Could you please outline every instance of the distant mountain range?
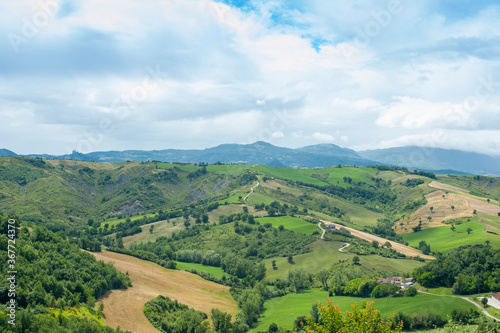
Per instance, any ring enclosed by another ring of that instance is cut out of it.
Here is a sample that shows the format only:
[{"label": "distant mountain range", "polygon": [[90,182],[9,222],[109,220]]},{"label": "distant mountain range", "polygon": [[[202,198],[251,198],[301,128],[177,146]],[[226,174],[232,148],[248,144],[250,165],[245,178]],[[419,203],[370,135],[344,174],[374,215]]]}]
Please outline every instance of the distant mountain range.
[{"label": "distant mountain range", "polygon": [[[84,154],[75,151],[71,154],[57,156],[51,155],[25,155],[29,157],[40,157],[50,159],[70,159],[86,161],[115,162],[131,160],[140,161],[155,160],[173,162],[239,163],[252,164],[261,164],[275,167],[308,168],[326,167],[340,164],[362,166],[380,164],[399,166],[441,173],[461,173],[500,176],[500,157],[462,151],[411,146],[385,149],[362,151],[358,152],[332,144],[320,144],[294,149],[275,146],[265,142],[260,141],[252,144],[243,145],[239,144],[224,144],[214,147],[201,150],[187,150],[171,149],[147,151],[139,150],[95,152]],[[15,152],[5,149],[0,149],[0,156],[16,156]]]}]

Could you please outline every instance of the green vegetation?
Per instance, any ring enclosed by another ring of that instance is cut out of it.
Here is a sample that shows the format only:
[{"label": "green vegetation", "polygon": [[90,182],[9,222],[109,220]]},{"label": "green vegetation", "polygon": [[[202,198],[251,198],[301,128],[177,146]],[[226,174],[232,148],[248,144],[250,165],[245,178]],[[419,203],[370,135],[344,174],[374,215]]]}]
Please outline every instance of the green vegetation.
[{"label": "green vegetation", "polygon": [[[450,226],[427,229],[417,232],[401,235],[408,242],[410,246],[418,247],[419,242],[425,240],[431,247],[431,251],[446,253],[454,249],[463,245],[467,245],[486,244],[486,241],[490,241],[491,246],[497,249],[500,249],[500,244],[497,240],[499,236],[485,232],[485,226],[475,220],[469,222],[454,226],[455,231],[452,230]],[[471,229],[470,233],[466,232],[469,228]]]},{"label": "green vegetation", "polygon": [[287,216],[281,216],[277,217],[269,217],[257,218],[256,221],[263,225],[267,223],[271,223],[274,228],[278,228],[283,225],[284,229],[293,231],[297,233],[303,233],[301,234],[311,235],[315,231],[320,231],[316,224],[310,223],[299,218]]},{"label": "green vegetation", "polygon": [[[15,266],[17,271],[15,283],[17,287],[15,295],[10,292],[6,284],[0,294],[1,303],[0,312],[0,327],[7,328],[7,303],[14,297],[16,301],[17,321],[20,325],[16,328],[16,332],[41,331],[46,331],[53,328],[57,331],[80,332],[91,329],[95,332],[115,332],[111,329],[103,327],[100,310],[95,307],[95,300],[111,289],[123,289],[131,285],[128,276],[119,272],[110,265],[99,262],[90,254],[80,251],[75,244],[71,244],[63,233],[53,233],[42,227],[35,227],[31,232],[23,226],[15,237],[7,237],[8,223],[7,219],[0,217],[0,228],[2,232],[0,236],[0,253],[4,258],[8,258],[7,245],[14,245],[17,254]],[[6,259],[1,264],[0,278],[4,281],[8,281],[8,263]],[[88,316],[80,315],[87,312]],[[56,312],[56,316],[51,315]]]},{"label": "green vegetation", "polygon": [[153,325],[156,328],[162,332],[166,333],[189,332],[197,332],[202,333],[211,331],[208,323],[203,321],[208,318],[205,313],[191,309],[175,300],[163,296],[159,296],[154,299],[146,303],[144,307],[144,314]]},{"label": "green vegetation", "polygon": [[[453,309],[463,309],[467,310],[476,308],[466,300],[423,294],[419,294],[414,297],[394,297],[376,299],[342,296],[334,296],[330,298],[333,304],[338,306],[342,309],[349,309],[353,303],[361,304],[362,300],[375,301],[375,309],[379,310],[383,316],[387,317],[397,312],[401,311],[407,314],[434,313],[445,318],[452,313]],[[272,298],[264,303],[265,309],[256,327],[252,329],[252,332],[262,331],[267,329],[273,321],[280,327],[287,329],[293,329],[293,323],[296,318],[300,316],[308,316],[311,309],[311,306],[319,301],[323,303],[328,299],[328,292],[318,289],[310,289],[298,294],[294,293],[282,297]]]},{"label": "green vegetation", "polygon": [[[399,333],[402,329],[402,323],[396,323],[394,314],[389,320],[383,319],[379,311],[374,309],[374,304],[369,302],[364,301],[360,307],[356,304],[352,305],[352,311],[347,311],[344,317],[339,306],[334,306],[329,299],[326,307],[319,304],[320,319],[314,318],[306,318],[306,329],[312,332],[337,332],[341,333],[356,332]],[[396,325],[395,329],[391,328]]]},{"label": "green vegetation", "polygon": [[479,245],[477,246],[464,246],[453,250],[442,256],[438,256],[436,260],[416,269],[413,275],[419,283],[426,287],[452,287],[453,294],[472,294],[484,292],[496,291],[500,291],[500,275],[497,274],[500,269],[500,250],[496,250],[488,246]]},{"label": "green vegetation", "polygon": [[225,272],[219,267],[216,267],[200,264],[195,263],[177,262],[176,267],[178,269],[193,272],[194,270],[197,274],[201,272],[204,272],[219,279],[223,279],[223,277],[228,274],[223,273]]}]

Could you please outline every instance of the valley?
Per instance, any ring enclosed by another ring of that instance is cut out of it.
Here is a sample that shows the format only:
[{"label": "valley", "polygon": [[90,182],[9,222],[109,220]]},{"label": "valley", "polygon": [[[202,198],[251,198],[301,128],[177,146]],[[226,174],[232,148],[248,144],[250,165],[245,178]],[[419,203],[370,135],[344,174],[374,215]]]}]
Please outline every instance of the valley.
[{"label": "valley", "polygon": [[[493,183],[496,178],[442,175],[397,167],[379,166],[363,167],[339,165],[320,169],[283,169],[263,165],[173,164],[162,162],[118,162],[112,163],[33,159],[9,156],[0,158],[0,167],[15,170],[0,175],[0,215],[18,217],[29,234],[40,228],[47,228],[47,233],[63,233],[71,243],[130,277],[132,286],[125,289],[107,288],[94,305],[85,305],[88,310],[108,326],[134,332],[157,332],[168,323],[144,314],[145,306],[159,306],[158,296],[163,296],[206,317],[208,326],[230,317],[231,332],[266,331],[274,322],[282,333],[293,328],[297,317],[308,316],[313,304],[330,299],[344,311],[366,299],[373,302],[384,318],[402,310],[400,319],[416,323],[424,316],[431,316],[428,322],[443,326],[447,315],[461,316],[475,309],[465,300],[449,302],[432,295],[407,295],[406,291],[377,285],[380,277],[413,277],[418,289],[440,287],[469,297],[500,288],[500,282],[493,276],[481,277],[483,284],[470,286],[471,282],[447,266],[443,259],[476,249],[497,256],[500,249],[500,219],[495,187],[486,187],[483,182]],[[423,273],[443,264],[452,274],[441,278]],[[185,314],[170,314],[180,320],[174,325],[187,325],[188,310],[178,310]],[[203,332],[207,327],[197,320],[190,322]],[[471,192],[463,188],[463,182],[471,182]],[[479,320],[470,319],[472,324],[479,325]],[[57,305],[46,300],[40,304]],[[65,303],[56,303],[63,310]],[[219,309],[215,318],[212,309]]]}]

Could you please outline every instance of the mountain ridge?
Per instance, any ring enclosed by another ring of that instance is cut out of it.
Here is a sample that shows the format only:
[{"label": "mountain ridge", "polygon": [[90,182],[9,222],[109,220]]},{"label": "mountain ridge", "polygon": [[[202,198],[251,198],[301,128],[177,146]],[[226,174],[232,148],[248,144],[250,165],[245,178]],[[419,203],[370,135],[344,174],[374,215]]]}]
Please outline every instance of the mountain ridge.
[{"label": "mountain ridge", "polygon": [[333,144],[324,144],[312,145],[296,148],[279,147],[264,141],[259,141],[249,144],[226,143],[203,149],[183,149],[141,150],[107,151],[93,152],[85,154],[75,151],[70,154],[60,155],[37,154],[19,155],[7,149],[0,149],[0,156],[15,156],[38,157],[49,159],[70,159],[83,161],[118,162],[135,160],[141,162],[155,160],[161,161],[195,163],[200,162],[212,163],[259,164],[275,167],[298,168],[316,168],[327,167],[340,164],[362,166],[383,164],[429,171],[438,172],[500,176],[500,157],[477,153],[450,149],[409,146],[372,150],[356,151]]}]

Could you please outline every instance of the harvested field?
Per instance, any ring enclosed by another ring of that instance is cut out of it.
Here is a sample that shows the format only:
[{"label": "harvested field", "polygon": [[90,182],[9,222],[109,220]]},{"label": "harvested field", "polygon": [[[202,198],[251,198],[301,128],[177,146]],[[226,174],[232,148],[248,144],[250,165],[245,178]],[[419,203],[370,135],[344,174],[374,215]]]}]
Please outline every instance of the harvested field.
[{"label": "harvested field", "polygon": [[97,259],[106,262],[114,262],[114,267],[123,273],[128,272],[134,286],[126,290],[113,290],[101,297],[104,304],[104,314],[107,325],[139,333],[158,333],[159,331],[154,328],[142,312],[145,303],[159,295],[167,296],[195,309],[209,314],[213,307],[232,314],[234,319],[237,312],[237,305],[229,292],[229,288],[205,280],[194,274],[183,271],[169,270],[153,263],[141,260],[130,256],[106,251],[99,253],[92,253]]},{"label": "harvested field", "polygon": [[470,206],[473,210],[477,210],[477,212],[482,213],[493,216],[498,216],[498,213],[500,213],[500,207],[495,200],[491,200],[490,203],[486,202],[487,198],[480,197],[469,194],[469,191],[450,185],[444,184],[434,181],[429,184],[430,187],[446,190],[452,191],[465,194],[463,197],[468,202]]},{"label": "harvested field", "polygon": [[[450,193],[446,194],[444,191],[439,190],[425,195],[427,204],[417,210],[408,218],[402,219],[400,223],[404,226],[396,225],[395,231],[399,234],[411,233],[414,227],[418,226],[420,219],[422,222],[421,228],[425,229],[443,226],[443,221],[465,217],[473,217],[473,209],[465,196]],[[427,218],[429,217],[433,218],[430,220]]]}]

